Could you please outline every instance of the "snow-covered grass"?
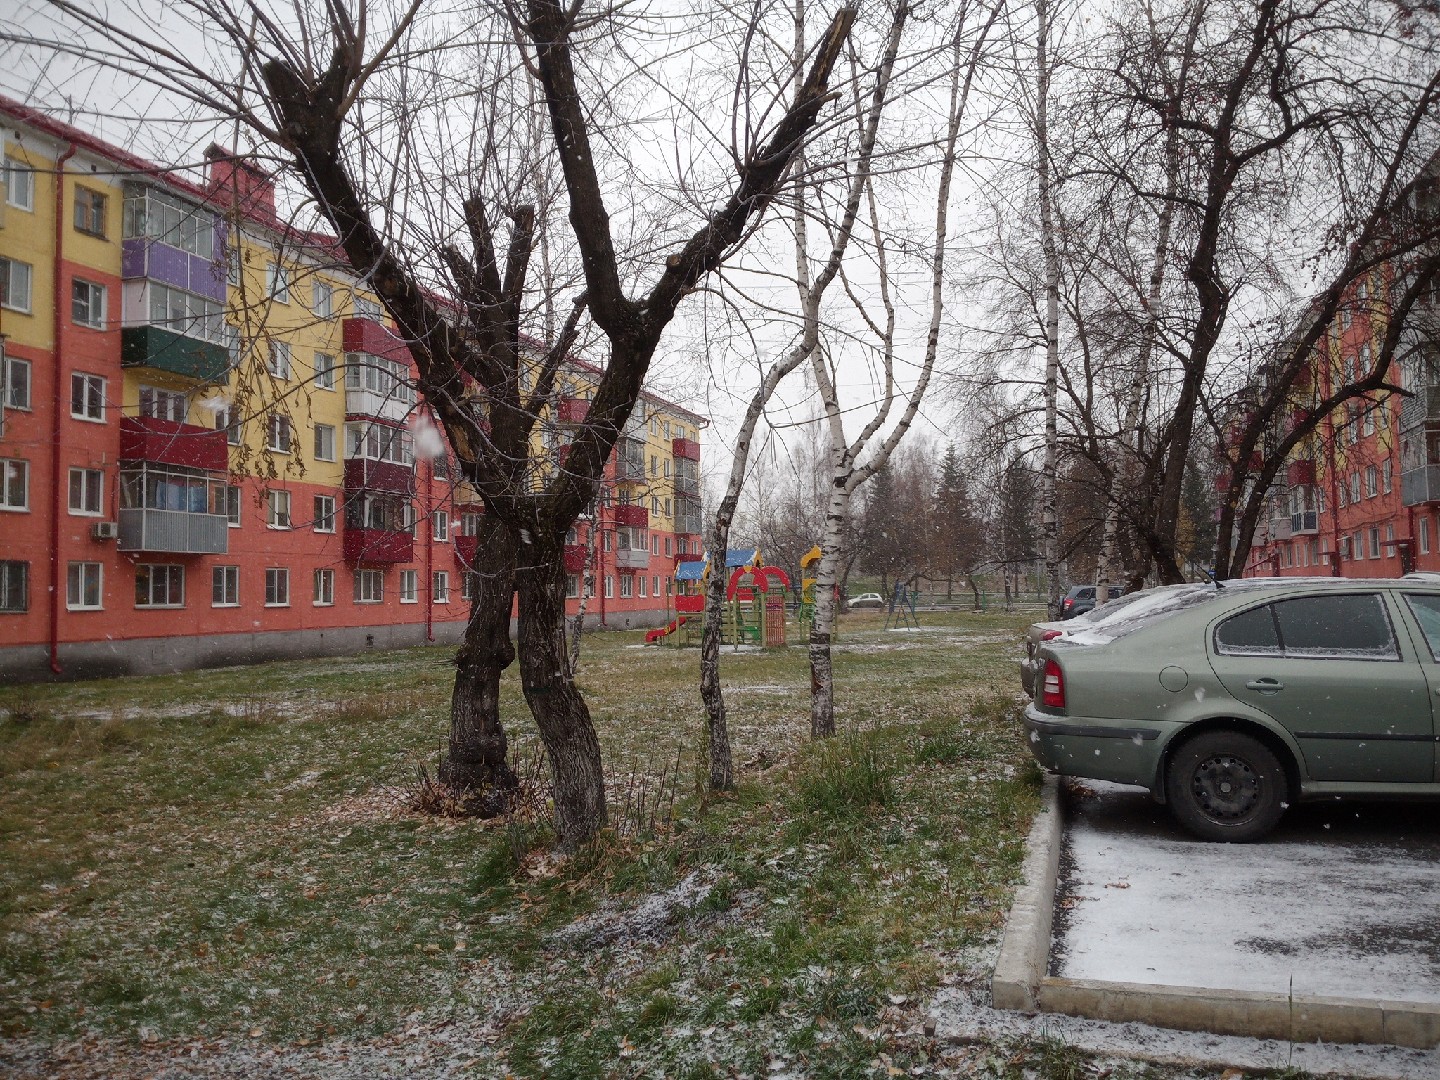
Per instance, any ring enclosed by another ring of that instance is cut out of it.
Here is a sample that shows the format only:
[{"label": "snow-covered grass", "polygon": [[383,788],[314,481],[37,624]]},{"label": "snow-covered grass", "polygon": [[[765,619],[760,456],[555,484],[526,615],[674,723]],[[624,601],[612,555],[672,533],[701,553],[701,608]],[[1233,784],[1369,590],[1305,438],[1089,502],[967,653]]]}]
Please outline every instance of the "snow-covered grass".
[{"label": "snow-covered grass", "polygon": [[[637,633],[588,637],[581,672],[610,772],[614,815],[642,788],[652,800],[668,774],[675,820],[651,830],[652,812],[566,861],[554,856],[545,820],[457,821],[419,817],[403,801],[421,763],[432,764],[446,731],[451,651],[428,649],[137,679],[0,690],[0,1072],[54,1076],[216,1075],[419,1076],[895,1076],[894,1069],[1006,1076],[1074,1063],[1064,1048],[1042,1042],[942,1046],[917,1034],[936,988],[979,985],[986,977],[1036,802],[1036,775],[1018,735],[1015,665],[1024,617],[938,613],[921,616],[929,633],[887,637],[880,614],[847,616],[836,661],[839,740],[813,747],[808,740],[808,676],[804,648],[723,656],[739,785],[733,796],[712,799],[699,790],[703,736],[695,650],[636,649]],[[502,696],[516,760],[529,760],[538,742],[513,679]]]}]

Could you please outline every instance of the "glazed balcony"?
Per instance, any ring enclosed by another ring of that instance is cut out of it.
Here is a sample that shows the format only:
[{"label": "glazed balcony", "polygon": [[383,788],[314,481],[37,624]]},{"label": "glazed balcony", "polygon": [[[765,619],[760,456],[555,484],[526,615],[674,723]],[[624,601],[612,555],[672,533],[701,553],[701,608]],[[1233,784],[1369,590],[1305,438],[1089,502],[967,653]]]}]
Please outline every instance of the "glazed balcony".
[{"label": "glazed balcony", "polygon": [[413,537],[407,532],[374,528],[356,527],[346,525],[343,538],[343,551],[346,562],[390,564],[411,562],[413,558]]},{"label": "glazed balcony", "polygon": [[1440,503],[1440,464],[1430,464],[1421,467],[1405,470],[1401,474],[1402,505],[1411,506]]},{"label": "glazed balcony", "polygon": [[217,383],[225,380],[229,370],[229,355],[225,346],[179,334],[159,326],[124,327],[121,332],[121,362],[123,367],[149,367],[206,383]]},{"label": "glazed balcony", "polygon": [[1318,533],[1318,512],[1314,509],[1295,512],[1290,515],[1290,528],[1292,536],[1307,535],[1313,535]]},{"label": "glazed balcony", "polygon": [[344,485],[348,495],[361,490],[378,491],[413,497],[416,486],[415,474],[412,466],[394,462],[379,461],[366,458],[350,458],[345,461]]},{"label": "glazed balcony", "polygon": [[164,464],[222,473],[229,472],[229,452],[225,432],[151,417],[122,417],[120,423],[120,456],[122,460]]},{"label": "glazed balcony", "polygon": [[651,555],[649,549],[624,549],[615,552],[615,564],[617,568],[637,570],[649,568]]},{"label": "glazed balcony", "polygon": [[146,508],[123,508],[119,510],[117,547],[120,551],[173,553],[182,554],[228,554],[228,520],[226,515]]}]

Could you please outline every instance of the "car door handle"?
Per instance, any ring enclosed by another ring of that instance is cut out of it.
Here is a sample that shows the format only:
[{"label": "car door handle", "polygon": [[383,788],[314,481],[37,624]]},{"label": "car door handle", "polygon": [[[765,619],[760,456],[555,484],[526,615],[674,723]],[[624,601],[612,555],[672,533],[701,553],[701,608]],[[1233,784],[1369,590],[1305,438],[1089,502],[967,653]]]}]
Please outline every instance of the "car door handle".
[{"label": "car door handle", "polygon": [[1245,684],[1247,689],[1253,690],[1265,695],[1272,695],[1284,689],[1284,684],[1278,680],[1271,678],[1263,678],[1250,681]]}]

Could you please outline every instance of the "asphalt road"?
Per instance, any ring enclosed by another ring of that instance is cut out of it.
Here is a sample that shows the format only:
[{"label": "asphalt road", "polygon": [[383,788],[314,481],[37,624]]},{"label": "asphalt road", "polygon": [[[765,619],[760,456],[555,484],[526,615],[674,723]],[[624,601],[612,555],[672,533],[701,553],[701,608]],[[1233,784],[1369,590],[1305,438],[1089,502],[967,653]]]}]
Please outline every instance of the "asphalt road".
[{"label": "asphalt road", "polygon": [[1259,845],[1211,844],[1189,838],[1143,790],[1085,781],[1089,795],[1068,794],[1050,974],[1076,978],[1402,1001],[1440,1002],[1440,804],[1327,802],[1292,806],[1277,830]]}]

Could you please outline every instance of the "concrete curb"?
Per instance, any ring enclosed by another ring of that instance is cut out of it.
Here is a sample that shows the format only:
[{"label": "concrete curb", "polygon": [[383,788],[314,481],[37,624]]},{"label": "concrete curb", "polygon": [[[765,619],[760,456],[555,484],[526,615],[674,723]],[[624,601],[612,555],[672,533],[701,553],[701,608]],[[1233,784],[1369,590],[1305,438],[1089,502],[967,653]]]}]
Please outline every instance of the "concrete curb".
[{"label": "concrete curb", "polygon": [[1059,780],[1054,774],[1046,774],[1043,781],[1041,810],[1036,817],[1027,840],[1027,852],[1022,869],[1023,881],[1017,889],[1007,920],[991,985],[993,1005],[998,1009],[1033,1011],[1038,1008],[1037,993],[1047,971],[1051,942],[1053,911],[1063,824],[1059,802]]},{"label": "concrete curb", "polygon": [[1139,1022],[1156,1027],[1299,1042],[1372,1043],[1427,1049],[1440,1046],[1440,1004],[1357,999],[1051,977],[1047,975],[1063,822],[1057,777],[1046,775],[1042,807],[1028,838],[1023,883],[1017,890],[1006,925],[992,983],[992,999],[995,1009],[1049,1012],[1111,1022]]}]

